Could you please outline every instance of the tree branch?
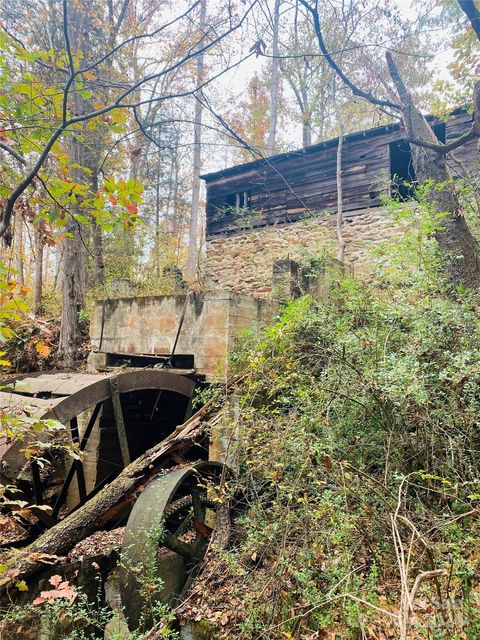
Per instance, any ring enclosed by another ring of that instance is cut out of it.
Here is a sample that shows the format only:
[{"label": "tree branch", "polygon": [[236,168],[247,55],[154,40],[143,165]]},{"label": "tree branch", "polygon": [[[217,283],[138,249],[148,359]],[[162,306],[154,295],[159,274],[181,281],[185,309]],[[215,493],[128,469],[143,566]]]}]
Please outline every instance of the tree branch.
[{"label": "tree branch", "polygon": [[320,49],[328,63],[346,85],[349,87],[353,94],[366,100],[372,104],[384,107],[388,107],[398,111],[402,111],[402,106],[391,101],[378,98],[372,94],[361,89],[349,79],[337,64],[328,50],[324,41],[321,27],[319,15],[316,2],[313,7],[305,0],[300,0],[301,3],[307,10],[311,14],[317,39]]},{"label": "tree branch", "polygon": [[[142,105],[194,94],[208,84],[253,55],[252,52],[204,82],[201,86],[191,90],[142,100],[135,103],[123,102],[128,96],[149,82],[165,76],[177,69],[182,67],[196,56],[212,48],[226,37],[240,28],[258,0],[252,0],[241,18],[236,24],[230,26],[223,32],[199,49],[193,47],[191,51],[178,60],[161,71],[147,76],[139,80],[117,98],[109,105],[88,113],[67,118],[67,103],[68,93],[77,75],[93,68],[105,60],[121,47],[125,45],[126,41],[88,67],[75,71],[68,32],[68,13],[67,0],[63,0],[64,18],[64,34],[70,66],[71,73],[64,90],[62,122],[53,133],[38,158],[35,164],[10,195],[7,201],[0,224],[0,238],[5,234],[11,223],[15,203],[20,196],[30,185],[40,169],[55,143],[67,129],[73,125],[96,118],[116,109],[127,108],[131,109]],[[172,21],[158,29],[154,32],[155,34],[181,18],[177,17]],[[198,4],[198,0],[184,15],[188,13]],[[130,41],[140,38],[142,36],[134,36]],[[206,37],[203,33],[200,42]]]},{"label": "tree branch", "polygon": [[67,81],[64,91],[62,109],[62,116],[63,124],[66,124],[67,118],[68,96],[70,88],[74,82],[76,76],[70,42],[68,28],[68,7],[67,0],[63,0],[63,32],[68,59],[70,72],[70,76]]},{"label": "tree branch", "polygon": [[62,124],[53,134],[47,143],[31,171],[21,181],[15,190],[10,195],[7,201],[3,215],[0,224],[0,238],[5,234],[11,223],[12,216],[15,203],[20,196],[27,188],[31,184],[56,141],[61,136],[67,125]]},{"label": "tree branch", "polygon": [[[411,110],[416,109],[411,95],[407,89],[399,72],[391,52],[386,52],[386,59],[390,75],[399,95],[400,100],[404,108],[404,120],[406,132],[405,141],[409,143],[429,149],[442,154],[446,154],[461,146],[467,142],[478,137],[479,133],[478,129],[479,123],[475,121],[470,130],[450,143],[446,144],[424,140],[413,135],[412,131],[411,116]],[[477,81],[474,92],[474,102],[475,108],[480,102],[480,81]],[[474,112],[478,113],[476,107]]]},{"label": "tree branch", "polygon": [[157,35],[162,31],[171,26],[185,17],[199,4],[200,0],[196,0],[184,13],[174,18],[170,21],[164,24],[152,32],[132,36],[120,43],[111,50],[89,65],[81,69],[76,73],[84,73],[93,69],[105,61],[125,46],[140,39],[155,37]]},{"label": "tree branch", "polygon": [[457,0],[459,5],[469,20],[472,27],[476,34],[478,39],[480,40],[480,12],[476,5],[475,0]]},{"label": "tree branch", "polygon": [[405,141],[412,144],[433,150],[439,153],[446,154],[468,142],[478,137],[477,133],[473,125],[470,130],[458,138],[447,144],[439,143],[431,143],[412,136],[406,136]]},{"label": "tree branch", "polygon": [[0,148],[8,153],[13,157],[21,164],[26,167],[27,163],[24,157],[19,153],[3,142],[0,141]]},{"label": "tree branch", "polygon": [[130,0],[124,0],[117,20],[115,26],[115,31],[119,30],[122,24],[125,17],[126,13]]}]

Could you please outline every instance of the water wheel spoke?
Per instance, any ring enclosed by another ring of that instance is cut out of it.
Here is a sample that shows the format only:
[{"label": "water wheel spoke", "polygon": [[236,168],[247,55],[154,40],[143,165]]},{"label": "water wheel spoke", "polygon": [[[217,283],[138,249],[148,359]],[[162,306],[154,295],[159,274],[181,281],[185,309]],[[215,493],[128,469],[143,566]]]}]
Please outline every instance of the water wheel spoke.
[{"label": "water wheel spoke", "polygon": [[[137,499],[125,528],[120,575],[121,598],[129,621],[137,625],[142,603],[148,604],[136,578],[127,568],[148,560],[158,576],[165,583],[165,587],[157,601],[167,604],[175,603],[188,586],[205,554],[212,531],[207,514],[215,512],[218,506],[217,501],[210,497],[206,489],[206,482],[214,482],[223,468],[219,463],[202,461],[172,470],[150,482]],[[149,545],[145,545],[145,530],[150,535]]]},{"label": "water wheel spoke", "polygon": [[191,562],[195,561],[196,558],[193,545],[184,542],[180,540],[174,535],[169,533],[165,533],[162,541],[164,546],[170,550],[182,556],[187,560]]},{"label": "water wheel spoke", "polygon": [[193,487],[190,493],[192,498],[192,502],[194,517],[196,522],[204,522],[205,518],[206,510],[205,505],[202,503],[199,490],[197,487]]},{"label": "water wheel spoke", "polygon": [[191,544],[192,552],[193,557],[198,561],[202,558],[207,547],[208,540],[200,534],[198,534],[195,539],[193,543]]},{"label": "water wheel spoke", "polygon": [[190,511],[187,515],[183,520],[176,530],[174,534],[174,536],[179,538],[180,537],[185,533],[192,524],[193,519],[193,515]]}]

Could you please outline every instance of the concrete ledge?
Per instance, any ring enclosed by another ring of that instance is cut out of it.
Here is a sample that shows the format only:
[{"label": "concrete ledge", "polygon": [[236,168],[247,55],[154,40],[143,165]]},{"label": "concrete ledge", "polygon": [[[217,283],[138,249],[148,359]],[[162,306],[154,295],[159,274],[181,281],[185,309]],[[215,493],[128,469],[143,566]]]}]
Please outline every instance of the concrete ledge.
[{"label": "concrete ledge", "polygon": [[[167,355],[171,353],[177,334],[181,316],[185,310],[184,320],[176,348],[176,354],[193,355],[195,369],[210,379],[217,378],[219,369],[226,358],[229,349],[239,332],[250,325],[262,325],[271,320],[277,309],[276,305],[265,300],[228,291],[221,290],[187,296],[157,296],[120,298],[95,302],[92,312],[90,334],[94,349],[89,357],[89,367],[93,369],[106,367],[106,353],[113,353],[151,355],[158,354]],[[229,373],[224,367],[224,376]]]}]

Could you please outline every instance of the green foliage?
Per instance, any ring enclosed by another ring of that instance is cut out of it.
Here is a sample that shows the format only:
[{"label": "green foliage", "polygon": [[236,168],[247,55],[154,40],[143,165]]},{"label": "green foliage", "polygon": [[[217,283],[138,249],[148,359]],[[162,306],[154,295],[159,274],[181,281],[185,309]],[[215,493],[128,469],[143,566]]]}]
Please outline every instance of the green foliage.
[{"label": "green foliage", "polygon": [[[433,233],[442,220],[423,207],[397,206],[399,224],[415,222],[413,226],[382,252],[383,265],[374,287],[348,277],[331,287],[329,301],[321,304],[306,296],[288,304],[261,336],[246,334],[232,360],[238,376],[240,488],[247,509],[236,521],[232,550],[216,550],[220,598],[235,610],[224,638],[316,638],[320,630],[333,629],[343,638],[358,638],[365,627],[385,625],[374,606],[397,615],[400,590],[399,568],[392,537],[392,518],[396,512],[403,519],[398,531],[406,552],[410,549],[409,589],[418,573],[438,567],[454,574],[448,585],[445,579],[440,582],[441,603],[437,601],[415,622],[419,637],[476,637],[478,622],[474,611],[479,595],[469,576],[480,567],[478,506],[480,491],[480,444],[478,426],[480,411],[480,326],[478,298],[464,293],[456,299],[448,297],[438,266]],[[211,594],[199,599],[198,608],[207,619],[212,607],[218,606],[219,595]],[[443,608],[460,608],[462,617],[442,613]],[[430,583],[421,591],[434,598]]]},{"label": "green foliage", "polygon": [[[21,43],[6,33],[2,26],[0,36],[0,141],[29,163],[48,143],[52,132],[64,126],[63,119],[64,95],[56,80],[56,70],[68,65],[67,52],[52,49],[45,51],[33,46],[27,50]],[[83,226],[94,222],[107,232],[119,227],[129,229],[138,221],[138,204],[142,201],[143,185],[134,179],[117,179],[108,173],[115,171],[111,165],[102,166],[102,179],[99,184],[92,182],[92,168],[80,165],[70,157],[70,151],[63,137],[59,137],[50,151],[48,167],[44,165],[39,171],[36,187],[29,195],[28,203],[35,206],[35,222],[43,221],[54,234],[66,238],[65,229],[71,217]],[[67,127],[64,136],[71,131],[86,148],[92,147],[110,134],[125,133],[126,111],[119,109],[106,116],[93,118]],[[24,177],[26,170],[19,162],[3,162],[0,198],[7,199]],[[88,113],[105,105],[91,101],[94,93],[88,88],[97,78],[88,72],[79,75],[72,90],[89,106]],[[71,98],[65,95],[66,119],[70,117]],[[81,52],[73,52],[74,62],[77,66],[82,57]],[[41,73],[46,68],[51,69],[51,74]]]},{"label": "green foliage", "polygon": [[[65,581],[70,597],[62,596],[61,591],[55,591],[52,598],[47,599],[40,597],[29,603],[22,605],[12,605],[4,615],[0,624],[0,631],[5,639],[17,637],[46,640],[92,640],[103,637],[107,626],[109,640],[141,640],[146,636],[143,627],[129,632],[122,610],[112,609],[103,602],[103,587],[99,576],[96,593],[87,593],[80,588],[76,588]],[[178,640],[178,633],[171,628],[175,618],[167,606],[159,603],[150,598],[142,609],[141,620],[148,618],[158,631],[155,637]],[[152,585],[150,578],[140,578],[140,588],[148,590]],[[155,589],[161,589],[161,582],[156,578]],[[43,597],[48,591],[42,591]]]},{"label": "green foliage", "polygon": [[[28,290],[17,282],[13,273],[0,261],[0,344],[6,339],[12,337],[12,331],[9,324],[13,321],[18,321],[22,319],[24,314],[28,309],[25,299]],[[5,366],[1,362],[0,366]]]}]

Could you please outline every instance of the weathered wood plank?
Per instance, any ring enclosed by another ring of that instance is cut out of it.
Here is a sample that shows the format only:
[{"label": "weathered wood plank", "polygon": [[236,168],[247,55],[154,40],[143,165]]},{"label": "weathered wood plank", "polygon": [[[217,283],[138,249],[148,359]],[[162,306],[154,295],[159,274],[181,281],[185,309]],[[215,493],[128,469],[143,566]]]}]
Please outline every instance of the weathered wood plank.
[{"label": "weathered wood plank", "polygon": [[57,373],[55,374],[46,374],[33,377],[26,377],[16,383],[13,389],[14,392],[26,395],[45,394],[49,394],[57,396],[68,396],[93,383],[98,381],[99,377],[98,374],[72,373]]},{"label": "weathered wood plank", "polygon": [[[207,185],[207,234],[211,235],[249,228],[257,228],[272,224],[280,224],[309,215],[314,211],[336,210],[336,141],[329,141],[326,146],[317,146],[273,157],[232,175],[210,178]],[[384,177],[390,175],[390,143],[404,139],[401,128],[375,130],[346,141],[343,154],[343,204],[346,211],[381,205],[378,189],[389,190]],[[227,195],[237,192],[249,191],[251,201],[251,208],[257,210],[257,216],[225,214],[221,210]],[[465,167],[471,167],[472,159],[480,164],[480,157],[476,140],[456,150],[452,160],[452,169],[455,176],[465,174]],[[447,141],[453,140],[471,127],[472,115],[461,112],[445,124],[438,122],[438,127],[445,127]]]}]

